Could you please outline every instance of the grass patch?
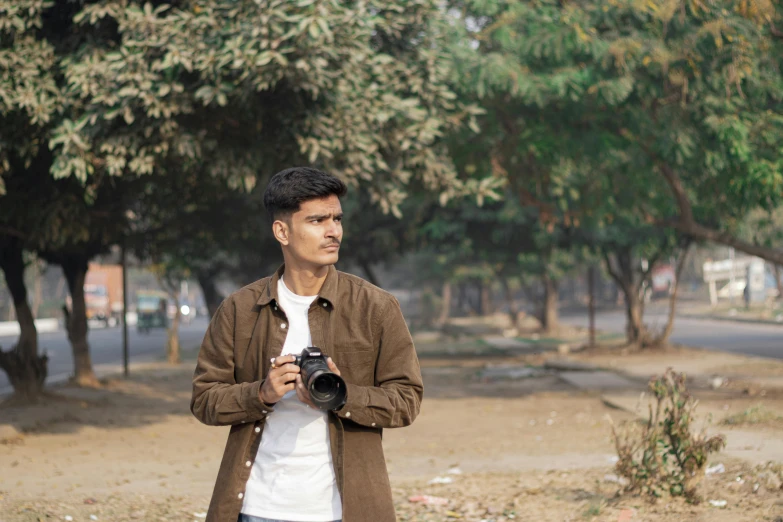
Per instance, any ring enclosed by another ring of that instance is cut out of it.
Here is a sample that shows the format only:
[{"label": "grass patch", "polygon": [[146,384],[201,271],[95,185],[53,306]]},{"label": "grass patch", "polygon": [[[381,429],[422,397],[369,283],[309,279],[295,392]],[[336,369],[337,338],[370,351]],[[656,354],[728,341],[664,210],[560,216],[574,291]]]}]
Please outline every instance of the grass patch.
[{"label": "grass patch", "polygon": [[783,416],[779,415],[775,412],[771,410],[760,404],[748,408],[741,412],[727,416],[719,424],[731,426],[750,425],[757,425],[783,421]]},{"label": "grass patch", "polygon": [[591,500],[584,512],[582,514],[583,518],[587,519],[591,519],[600,516],[602,512],[604,505],[604,500],[600,498]]},{"label": "grass patch", "polygon": [[[531,336],[518,336],[514,338],[519,341],[532,344],[548,344],[557,345],[567,343],[572,343],[576,341],[588,339],[586,335],[572,338],[542,337],[530,335]],[[625,338],[623,334],[611,333],[596,334],[596,341],[606,341],[610,340],[623,339]]]}]

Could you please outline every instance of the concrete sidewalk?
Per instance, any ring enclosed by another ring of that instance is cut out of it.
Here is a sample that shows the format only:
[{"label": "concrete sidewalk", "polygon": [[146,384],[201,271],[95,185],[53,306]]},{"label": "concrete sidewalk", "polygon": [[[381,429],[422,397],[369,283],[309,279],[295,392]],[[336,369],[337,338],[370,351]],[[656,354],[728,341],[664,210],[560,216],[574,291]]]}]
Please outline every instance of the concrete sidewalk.
[{"label": "concrete sidewalk", "polygon": [[783,462],[783,444],[777,424],[746,426],[719,424],[730,415],[742,415],[755,407],[763,407],[764,411],[783,422],[783,362],[762,358],[706,351],[697,349],[683,349],[671,352],[641,352],[625,354],[596,354],[582,353],[566,358],[558,357],[547,363],[548,367],[577,368],[581,371],[563,371],[559,376],[580,390],[599,392],[605,405],[637,415],[641,419],[648,419],[650,405],[656,405],[647,383],[653,376],[662,375],[670,366],[674,371],[686,373],[689,392],[697,400],[695,429],[706,428],[709,434],[721,433],[726,436],[727,445],[723,453],[755,464],[768,461]]}]

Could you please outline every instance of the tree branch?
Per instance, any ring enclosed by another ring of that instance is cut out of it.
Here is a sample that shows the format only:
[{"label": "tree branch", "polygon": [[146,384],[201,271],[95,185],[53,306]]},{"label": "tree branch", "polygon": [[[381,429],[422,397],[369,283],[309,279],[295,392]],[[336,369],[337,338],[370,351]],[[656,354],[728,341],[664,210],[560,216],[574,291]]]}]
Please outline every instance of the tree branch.
[{"label": "tree branch", "polygon": [[733,247],[738,250],[753,256],[759,257],[773,263],[783,264],[783,250],[776,249],[765,247],[742,240],[728,233],[708,228],[694,222],[688,223],[680,221],[667,221],[662,223],[664,223],[674,229],[691,236],[695,239],[710,241]]},{"label": "tree branch", "polygon": [[26,236],[22,232],[11,227],[0,225],[0,234],[2,234],[20,239],[26,239]]}]

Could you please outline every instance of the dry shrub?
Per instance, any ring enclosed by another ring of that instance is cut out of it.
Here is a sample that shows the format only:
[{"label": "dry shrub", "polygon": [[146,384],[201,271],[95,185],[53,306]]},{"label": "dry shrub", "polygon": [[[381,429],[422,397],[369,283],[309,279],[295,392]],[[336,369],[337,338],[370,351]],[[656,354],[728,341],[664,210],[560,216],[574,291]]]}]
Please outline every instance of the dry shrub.
[{"label": "dry shrub", "polygon": [[701,500],[697,490],[710,455],[725,447],[726,441],[723,435],[707,437],[705,429],[694,433],[694,414],[697,402],[686,389],[684,374],[675,372],[670,368],[661,376],[652,378],[648,386],[655,400],[649,404],[649,416],[646,422],[627,423],[620,430],[612,425],[612,433],[619,459],[616,465],[616,473],[628,480],[625,491],[644,494],[654,500],[667,493],[673,496],[682,496],[691,502],[697,503]]}]

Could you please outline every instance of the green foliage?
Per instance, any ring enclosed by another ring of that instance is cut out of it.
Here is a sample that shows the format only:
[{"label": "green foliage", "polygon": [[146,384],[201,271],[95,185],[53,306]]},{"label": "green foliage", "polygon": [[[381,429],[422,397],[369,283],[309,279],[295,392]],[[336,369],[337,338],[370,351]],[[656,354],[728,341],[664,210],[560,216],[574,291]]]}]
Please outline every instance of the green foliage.
[{"label": "green foliage", "polygon": [[[616,190],[636,195],[628,208],[649,224],[672,226],[699,239],[719,240],[749,251],[755,244],[736,240],[737,225],[750,209],[778,207],[783,196],[783,118],[783,78],[780,74],[783,40],[778,29],[782,15],[776,3],[748,0],[704,3],[672,0],[645,2],[622,0],[565,3],[546,0],[539,2],[452,2],[452,17],[458,32],[451,41],[455,60],[453,80],[459,93],[477,98],[488,114],[479,121],[486,133],[474,142],[484,161],[460,152],[466,164],[508,180],[521,199],[540,209],[543,218],[608,220],[617,213]],[[751,253],[775,256],[768,248]]]},{"label": "green foliage", "polygon": [[457,101],[445,83],[446,68],[441,64],[440,36],[442,15],[435,1],[424,1],[397,5],[386,2],[363,3],[208,0],[195,0],[160,4],[106,1],[87,5],[73,18],[79,30],[92,35],[62,60],[68,91],[75,108],[58,126],[50,142],[57,154],[52,171],[57,176],[74,176],[84,180],[100,167],[112,174],[149,174],[164,162],[205,163],[209,174],[222,174],[252,184],[258,172],[277,167],[283,159],[325,167],[353,183],[365,180],[374,199],[385,210],[397,211],[409,180],[418,179],[429,189],[458,194],[464,191],[439,140],[474,110]]},{"label": "green foliage", "polygon": [[616,465],[617,473],[628,480],[626,491],[641,493],[653,499],[661,497],[665,494],[684,497],[691,502],[699,502],[698,485],[703,477],[709,456],[725,447],[726,441],[722,435],[708,437],[705,430],[696,433],[693,427],[696,402],[685,387],[685,374],[675,373],[670,367],[662,376],[652,378],[649,384],[655,406],[650,402],[648,420],[641,426],[634,422],[621,431],[612,426],[612,433],[619,459]]},{"label": "green foliage", "polygon": [[1,0],[0,5],[0,117],[0,197],[5,193],[5,177],[10,170],[14,158],[28,162],[38,153],[45,130],[63,109],[64,100],[56,81],[56,56],[54,46],[49,42],[35,37],[42,25],[42,13],[52,6],[53,2],[38,0]]},{"label": "green foliage", "polygon": [[783,417],[774,411],[769,409],[762,404],[757,404],[746,409],[741,412],[727,416],[721,420],[721,424],[729,426],[744,425],[773,424],[783,421]]}]

